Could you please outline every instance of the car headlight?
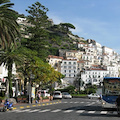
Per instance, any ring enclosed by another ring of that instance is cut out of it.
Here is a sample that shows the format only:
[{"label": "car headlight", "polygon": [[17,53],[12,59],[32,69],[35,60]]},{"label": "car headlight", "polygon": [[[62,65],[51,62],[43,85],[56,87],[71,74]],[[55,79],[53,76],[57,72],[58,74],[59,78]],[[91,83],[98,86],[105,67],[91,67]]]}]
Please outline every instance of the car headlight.
[{"label": "car headlight", "polygon": [[103,105],[107,103],[103,102],[102,102]]}]

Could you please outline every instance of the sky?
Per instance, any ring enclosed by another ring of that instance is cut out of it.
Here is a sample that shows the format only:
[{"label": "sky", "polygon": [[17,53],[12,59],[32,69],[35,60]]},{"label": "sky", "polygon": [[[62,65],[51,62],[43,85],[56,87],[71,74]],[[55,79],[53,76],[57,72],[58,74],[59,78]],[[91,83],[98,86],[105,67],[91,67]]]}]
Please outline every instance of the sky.
[{"label": "sky", "polygon": [[22,14],[28,15],[28,13],[24,10],[28,9],[28,6],[30,6],[36,2],[38,1],[39,2],[44,6],[50,10],[47,13],[48,17],[51,19],[53,19],[54,24],[65,23],[69,23],[73,24],[76,28],[77,29],[71,31],[74,35],[78,35],[79,37],[83,37],[85,40],[90,39],[92,39],[99,43],[103,46],[109,47],[115,51],[120,54],[120,0],[11,0],[12,3],[14,3],[13,9],[19,13]]}]

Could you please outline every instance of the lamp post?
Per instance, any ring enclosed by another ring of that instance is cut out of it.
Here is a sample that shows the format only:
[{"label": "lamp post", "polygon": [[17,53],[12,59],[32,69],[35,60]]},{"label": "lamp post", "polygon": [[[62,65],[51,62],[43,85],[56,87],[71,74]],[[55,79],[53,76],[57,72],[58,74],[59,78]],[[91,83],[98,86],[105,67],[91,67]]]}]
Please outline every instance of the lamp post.
[{"label": "lamp post", "polygon": [[31,82],[29,80],[28,87],[28,99],[30,105],[31,103]]},{"label": "lamp post", "polygon": [[28,93],[29,99],[28,97],[29,103],[30,105],[32,102],[32,96],[31,98],[32,90],[32,80],[34,79],[34,75],[32,74],[31,73],[29,80],[28,89]]}]

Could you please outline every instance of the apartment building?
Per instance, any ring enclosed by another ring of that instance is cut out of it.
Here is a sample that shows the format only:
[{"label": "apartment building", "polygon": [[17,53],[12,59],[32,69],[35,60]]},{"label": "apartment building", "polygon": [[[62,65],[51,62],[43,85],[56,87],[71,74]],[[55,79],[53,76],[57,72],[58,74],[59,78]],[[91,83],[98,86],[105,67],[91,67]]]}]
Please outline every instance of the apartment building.
[{"label": "apartment building", "polygon": [[48,63],[57,71],[61,71],[59,69],[59,65],[60,63],[63,59],[63,57],[51,55],[49,55],[47,59]]},{"label": "apartment building", "polygon": [[60,66],[61,67],[61,71],[60,71],[64,76],[65,74],[65,78],[63,78],[63,81],[65,81],[69,83],[69,84],[73,84],[75,78],[77,74],[77,60],[75,59],[63,59]]},{"label": "apartment building", "polygon": [[85,84],[85,85],[91,83],[89,84],[96,85],[102,85],[103,79],[104,77],[108,76],[109,72],[107,69],[102,69],[104,68],[95,67],[97,68],[90,68],[89,70],[85,70],[85,71],[84,75],[83,73],[81,77]]}]

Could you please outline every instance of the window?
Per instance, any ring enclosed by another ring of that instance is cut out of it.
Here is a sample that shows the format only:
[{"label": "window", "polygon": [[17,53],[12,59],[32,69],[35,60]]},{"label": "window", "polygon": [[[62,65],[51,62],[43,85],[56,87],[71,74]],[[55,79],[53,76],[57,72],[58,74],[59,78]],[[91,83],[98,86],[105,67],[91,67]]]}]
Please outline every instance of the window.
[{"label": "window", "polygon": [[76,62],[73,62],[74,65],[76,65]]},{"label": "window", "polygon": [[68,63],[71,64],[71,62]]},{"label": "window", "polygon": [[66,73],[66,70],[63,71]]},{"label": "window", "polygon": [[66,64],[66,62],[63,63]]},{"label": "window", "polygon": [[71,68],[71,66],[68,67]]},{"label": "window", "polygon": [[71,73],[71,70],[69,70],[69,73]]},{"label": "window", "polygon": [[73,68],[76,69],[75,65]]},{"label": "window", "polygon": [[69,77],[71,77],[71,74],[69,74]]},{"label": "window", "polygon": [[64,68],[67,68],[67,66],[64,66]]}]

